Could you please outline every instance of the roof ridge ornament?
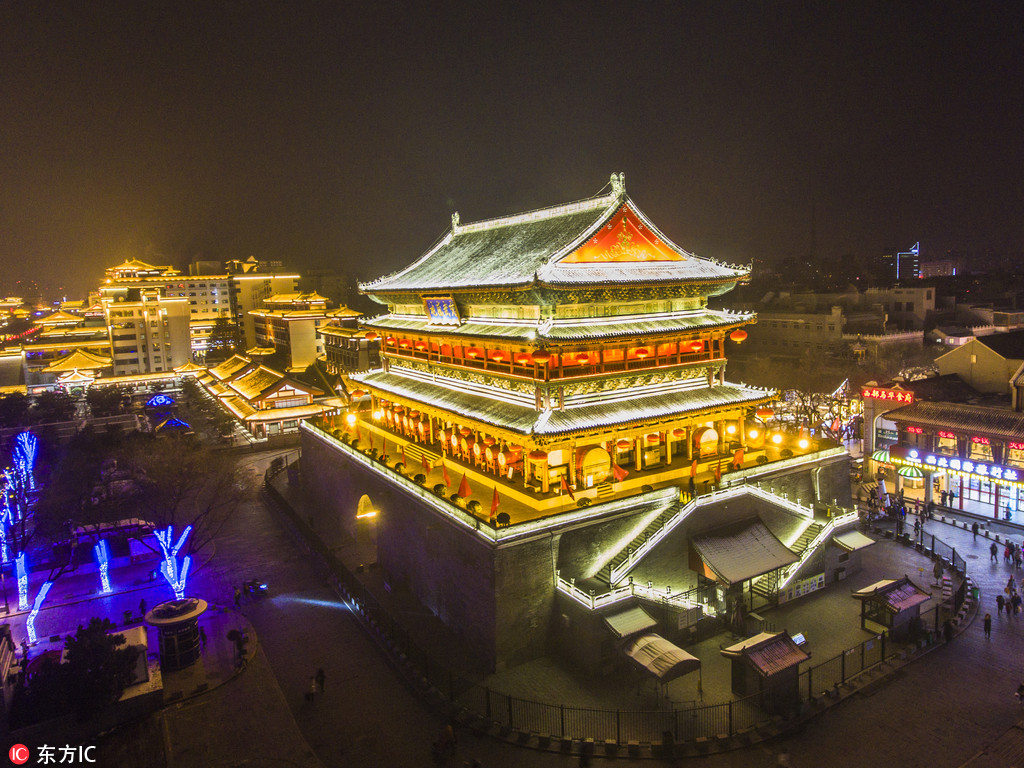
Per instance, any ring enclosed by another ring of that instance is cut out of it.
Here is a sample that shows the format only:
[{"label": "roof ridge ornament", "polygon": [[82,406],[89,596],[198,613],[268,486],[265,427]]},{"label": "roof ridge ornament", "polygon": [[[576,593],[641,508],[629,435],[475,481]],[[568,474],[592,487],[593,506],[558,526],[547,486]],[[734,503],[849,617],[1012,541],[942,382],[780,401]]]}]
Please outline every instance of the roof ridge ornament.
[{"label": "roof ridge ornament", "polygon": [[610,178],[611,190],[612,195],[618,198],[621,198],[625,196],[625,186],[624,173],[621,172],[617,173],[612,173]]}]

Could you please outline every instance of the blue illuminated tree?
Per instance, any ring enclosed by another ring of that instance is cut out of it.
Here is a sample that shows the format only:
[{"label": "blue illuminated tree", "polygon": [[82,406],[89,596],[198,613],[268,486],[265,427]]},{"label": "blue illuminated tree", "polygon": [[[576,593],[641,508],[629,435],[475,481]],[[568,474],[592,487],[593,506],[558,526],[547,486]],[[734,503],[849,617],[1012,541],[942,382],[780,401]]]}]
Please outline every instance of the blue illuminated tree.
[{"label": "blue illuminated tree", "polygon": [[173,537],[173,524],[163,529],[154,531],[155,536],[161,548],[163,559],[160,567],[160,571],[174,592],[175,598],[179,600],[184,598],[185,587],[191,562],[191,557],[187,555],[182,558],[180,568],[178,555],[192,531],[192,525],[186,527],[175,543]]}]

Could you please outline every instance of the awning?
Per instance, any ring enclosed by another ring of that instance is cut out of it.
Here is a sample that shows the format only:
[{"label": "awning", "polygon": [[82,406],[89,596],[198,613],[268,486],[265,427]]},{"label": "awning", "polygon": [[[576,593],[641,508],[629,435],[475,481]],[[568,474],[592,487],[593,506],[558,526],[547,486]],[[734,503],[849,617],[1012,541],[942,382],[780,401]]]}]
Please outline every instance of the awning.
[{"label": "awning", "polygon": [[900,466],[897,472],[902,477],[914,479],[923,478],[923,473],[918,467],[903,465],[905,466]]},{"label": "awning", "polygon": [[657,626],[657,622],[640,606],[634,606],[620,612],[603,617],[606,624],[617,638],[626,638],[636,634],[649,631]]},{"label": "awning", "polygon": [[894,579],[882,580],[862,589],[852,593],[852,597],[863,600],[868,600],[878,603],[891,613],[896,614],[928,601],[931,597],[930,593],[917,586],[905,575],[902,579]]},{"label": "awning", "polygon": [[802,650],[785,631],[777,633],[761,633],[722,650],[721,654],[727,658],[743,658],[762,676],[769,677],[797,665],[810,658],[809,654]]},{"label": "awning", "polygon": [[890,462],[890,455],[888,449],[882,449],[872,452],[871,459],[877,462],[888,463]]},{"label": "awning", "polygon": [[711,574],[704,574],[726,584],[735,584],[792,564],[798,560],[798,556],[782,544],[760,520],[756,520],[694,537],[692,541],[693,548],[705,565],[705,572],[710,570]]},{"label": "awning", "polygon": [[858,550],[874,544],[874,540],[857,531],[849,531],[844,533],[835,535],[833,541],[836,545],[845,550],[850,552]]},{"label": "awning", "polygon": [[700,669],[701,661],[657,634],[647,634],[639,637],[629,643],[623,651],[635,663],[663,683]]}]

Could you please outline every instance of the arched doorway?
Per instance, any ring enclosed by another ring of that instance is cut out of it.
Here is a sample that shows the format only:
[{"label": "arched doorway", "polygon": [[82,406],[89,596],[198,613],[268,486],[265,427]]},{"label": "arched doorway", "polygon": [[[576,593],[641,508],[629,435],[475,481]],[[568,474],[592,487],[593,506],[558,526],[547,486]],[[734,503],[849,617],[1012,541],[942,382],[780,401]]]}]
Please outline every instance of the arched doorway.
[{"label": "arched doorway", "polygon": [[602,483],[607,480],[611,472],[611,455],[601,447],[591,447],[577,450],[577,454],[579,470],[578,475],[583,487],[589,488]]},{"label": "arched doorway", "polygon": [[719,436],[716,430],[710,427],[704,427],[697,430],[694,434],[693,440],[694,456],[700,458],[712,457],[718,454],[718,446]]}]

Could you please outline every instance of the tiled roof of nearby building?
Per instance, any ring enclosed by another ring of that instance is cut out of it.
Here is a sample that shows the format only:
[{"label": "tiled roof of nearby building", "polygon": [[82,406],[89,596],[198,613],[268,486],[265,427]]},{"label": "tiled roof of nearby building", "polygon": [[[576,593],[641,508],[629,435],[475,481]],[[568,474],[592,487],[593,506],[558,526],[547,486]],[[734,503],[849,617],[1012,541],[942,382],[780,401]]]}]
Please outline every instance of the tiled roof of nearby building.
[{"label": "tiled roof of nearby building", "polygon": [[900,424],[910,423],[916,426],[926,426],[945,429],[956,432],[1005,437],[1007,439],[1019,441],[1024,437],[1024,413],[1003,408],[955,403],[920,401],[885,413],[884,417]]},{"label": "tiled roof of nearby building", "polygon": [[264,366],[260,366],[230,382],[230,387],[246,399],[251,401],[258,398],[269,390],[282,382],[286,377],[282,374]]},{"label": "tiled roof of nearby building", "polygon": [[1024,360],[1024,329],[1010,332],[978,337],[974,342],[982,344],[1006,359],[1015,359]]},{"label": "tiled roof of nearby building", "polygon": [[707,567],[726,584],[735,584],[796,562],[799,557],[781,543],[760,519],[693,537],[692,543]]},{"label": "tiled roof of nearby building", "polygon": [[882,605],[888,612],[895,614],[926,602],[930,599],[930,594],[912,582],[908,576],[902,578],[882,580],[862,589],[851,593],[854,598],[876,602]]},{"label": "tiled roof of nearby building", "polygon": [[71,371],[76,369],[81,370],[97,370],[111,366],[112,362],[111,358],[90,353],[81,349],[77,349],[43,369],[43,373],[50,373]]},{"label": "tiled roof of nearby building", "polygon": [[788,634],[784,631],[779,633],[761,633],[721,651],[722,655],[728,658],[744,657],[761,675],[768,677],[795,666],[810,658],[809,654],[802,650]]},{"label": "tiled roof of nearby building", "polygon": [[209,374],[214,378],[218,380],[223,380],[232,377],[247,366],[252,365],[252,361],[245,357],[237,354],[213,368],[209,369]]},{"label": "tiled roof of nearby building", "polygon": [[771,393],[764,390],[729,383],[677,392],[668,392],[557,410],[538,411],[532,407],[509,401],[455,390],[439,384],[391,373],[377,372],[353,374],[352,379],[381,392],[456,413],[475,420],[524,435],[557,436],[615,425],[624,425],[656,419],[758,404],[770,399]]},{"label": "tiled roof of nearby building", "polygon": [[915,401],[940,401],[948,403],[955,403],[966,402],[978,398],[980,394],[956,374],[952,373],[909,382],[901,382],[894,384],[887,384],[886,388],[896,388],[913,391]]},{"label": "tiled roof of nearby building", "polygon": [[739,313],[708,309],[654,315],[569,319],[542,322],[534,321],[504,321],[496,319],[469,320],[458,326],[432,326],[426,316],[406,315],[384,315],[365,322],[364,327],[388,331],[404,331],[410,333],[450,333],[470,337],[503,339],[520,342],[540,340],[569,342],[626,336],[634,337],[661,333],[688,332],[749,323],[753,318],[752,313]]},{"label": "tiled roof of nearby building", "polygon": [[[410,266],[398,272],[360,286],[366,293],[408,292],[524,286],[536,283],[572,285],[608,283],[687,282],[734,280],[747,274],[747,270],[723,266],[711,260],[697,257],[672,244],[642,214],[621,190],[612,194],[523,214],[463,225],[456,221],[440,242]],[[658,249],[656,259],[631,261],[595,260],[558,263],[595,237],[603,234],[602,229],[625,207],[633,220],[638,220]]]}]

